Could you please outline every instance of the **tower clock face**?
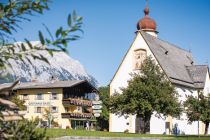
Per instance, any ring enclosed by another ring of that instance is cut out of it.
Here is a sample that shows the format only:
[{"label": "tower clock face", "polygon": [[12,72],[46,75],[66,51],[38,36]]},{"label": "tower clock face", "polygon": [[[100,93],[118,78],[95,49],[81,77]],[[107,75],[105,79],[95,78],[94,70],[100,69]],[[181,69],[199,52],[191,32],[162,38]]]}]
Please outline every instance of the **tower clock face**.
[{"label": "tower clock face", "polygon": [[142,64],[146,57],[146,50],[135,50],[135,61],[134,59],[135,63],[135,69],[140,69],[141,68],[141,64]]}]

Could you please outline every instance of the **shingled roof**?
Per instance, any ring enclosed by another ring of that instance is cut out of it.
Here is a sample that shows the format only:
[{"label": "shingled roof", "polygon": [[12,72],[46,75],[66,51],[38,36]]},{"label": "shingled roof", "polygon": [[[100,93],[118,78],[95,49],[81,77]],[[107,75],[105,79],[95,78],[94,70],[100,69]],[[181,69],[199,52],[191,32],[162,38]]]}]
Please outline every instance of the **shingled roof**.
[{"label": "shingled roof", "polygon": [[192,55],[190,52],[176,46],[151,35],[148,34],[143,31],[140,30],[140,32],[158,62],[168,77],[171,82],[175,84],[182,85],[193,88],[204,88],[205,82],[205,78],[208,70],[208,66],[206,65],[194,65],[194,63]]},{"label": "shingled roof", "polygon": [[194,86],[197,88],[203,88],[205,86],[205,82],[206,78],[207,74],[206,76],[208,70],[208,66],[206,65],[193,65],[195,66],[190,66],[186,67],[194,83]]},{"label": "shingled roof", "polygon": [[[80,84],[81,84],[85,83],[87,86],[93,90],[97,90],[96,91],[98,90],[87,81],[85,80],[68,80],[66,81],[62,81],[46,82],[25,82],[17,84],[13,89],[13,90],[26,89],[40,89],[57,88],[68,88],[76,86]],[[6,87],[11,85],[13,83],[5,83],[0,85],[0,88]]]},{"label": "shingled roof", "polygon": [[71,87],[79,84],[86,81],[82,80],[70,80],[72,81],[68,80],[70,81],[62,81],[46,82],[25,82],[18,84],[15,88],[14,86],[13,90],[24,89],[35,89],[39,88],[37,89],[43,88],[47,89],[48,88],[58,88]]}]

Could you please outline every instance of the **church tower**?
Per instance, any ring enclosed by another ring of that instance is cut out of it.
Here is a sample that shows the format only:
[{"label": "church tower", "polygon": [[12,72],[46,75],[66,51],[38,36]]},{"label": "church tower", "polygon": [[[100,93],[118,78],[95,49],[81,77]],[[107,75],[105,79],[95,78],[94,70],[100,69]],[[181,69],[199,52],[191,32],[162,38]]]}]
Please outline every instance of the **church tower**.
[{"label": "church tower", "polygon": [[147,33],[156,37],[157,37],[157,33],[158,33],[156,30],[157,26],[155,20],[153,20],[153,19],[149,17],[149,8],[147,4],[144,10],[144,12],[145,16],[141,19],[138,21],[137,26],[137,32],[141,30],[146,32]]}]

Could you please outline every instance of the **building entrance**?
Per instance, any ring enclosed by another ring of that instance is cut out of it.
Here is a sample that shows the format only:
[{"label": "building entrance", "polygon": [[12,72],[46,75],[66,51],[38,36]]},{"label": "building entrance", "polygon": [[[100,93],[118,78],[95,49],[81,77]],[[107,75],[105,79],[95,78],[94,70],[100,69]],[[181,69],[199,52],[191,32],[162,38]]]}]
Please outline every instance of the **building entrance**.
[{"label": "building entrance", "polygon": [[71,128],[75,130],[95,130],[96,128],[96,122],[87,120],[71,120]]}]

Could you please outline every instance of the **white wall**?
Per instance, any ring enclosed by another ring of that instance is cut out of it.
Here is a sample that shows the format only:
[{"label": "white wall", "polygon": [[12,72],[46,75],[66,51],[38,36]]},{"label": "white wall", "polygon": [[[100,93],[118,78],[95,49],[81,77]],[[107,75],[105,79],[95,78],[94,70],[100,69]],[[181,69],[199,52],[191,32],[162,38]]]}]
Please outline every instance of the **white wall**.
[{"label": "white wall", "polygon": [[206,77],[206,78],[204,89],[203,93],[204,91],[204,95],[208,95],[210,92],[210,85],[209,72],[207,72]]},{"label": "white wall", "polygon": [[[112,121],[113,124],[110,130],[112,132],[124,132],[127,128],[127,130],[131,129],[129,128],[130,126],[129,121],[129,117],[121,116],[121,117],[117,115],[111,114],[110,114],[112,118],[113,122]],[[127,124],[128,122],[128,126]]]},{"label": "white wall", "polygon": [[[172,126],[174,126],[176,122],[178,124],[178,128],[179,128],[181,133],[190,134],[197,134],[198,130],[198,122],[194,122],[191,124],[189,123],[187,118],[186,113],[182,113],[181,117],[179,118],[181,119],[175,118],[173,118],[172,122]],[[182,104],[185,100],[186,100],[187,96],[192,95],[196,97],[198,96],[198,91],[193,89],[180,86],[176,86],[175,88],[176,90],[179,94],[179,102],[180,100]],[[200,133],[202,130],[201,121],[200,124]]]},{"label": "white wall", "polygon": [[[121,93],[120,88],[121,87],[127,87],[127,81],[131,78],[129,74],[135,72],[133,64],[134,52],[134,50],[139,49],[145,49],[147,53],[147,56],[150,56],[155,59],[154,55],[153,55],[145,41],[140,33],[141,32],[137,32],[136,38],[135,38],[133,43],[125,56],[124,60],[122,60],[122,63],[119,68],[115,75],[110,84],[110,95],[111,95],[116,92],[117,92]],[[126,120],[121,117],[118,117],[112,114],[110,114],[109,122],[110,126],[109,130],[112,132],[122,132],[126,129],[129,128],[129,132],[135,133],[135,116],[131,116],[130,114],[130,118]],[[128,122],[130,122],[129,125],[130,126],[124,125]]]},{"label": "white wall", "polygon": [[[203,90],[204,94],[205,95],[206,95],[210,94],[210,85],[209,72],[207,72],[205,85],[204,88],[204,92]],[[209,126],[208,133],[209,135],[210,133],[210,128]]]},{"label": "white wall", "polygon": [[159,118],[156,116],[155,115],[155,111],[151,118],[150,123],[150,134],[164,134],[166,130],[165,129],[165,122],[166,122],[164,118],[165,117]]}]

